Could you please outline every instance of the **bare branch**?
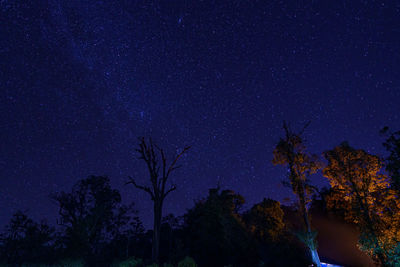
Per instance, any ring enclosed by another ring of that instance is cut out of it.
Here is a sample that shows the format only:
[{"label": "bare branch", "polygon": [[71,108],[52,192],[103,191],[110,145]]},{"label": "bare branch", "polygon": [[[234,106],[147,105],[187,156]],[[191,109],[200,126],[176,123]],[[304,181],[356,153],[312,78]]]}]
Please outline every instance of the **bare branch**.
[{"label": "bare branch", "polygon": [[170,174],[175,168],[176,170],[175,165],[180,157],[190,149],[190,146],[186,146],[176,157],[168,169],[166,176],[167,179],[169,175]]},{"label": "bare branch", "polygon": [[310,125],[311,121],[307,121],[309,122],[306,122],[304,126],[301,131],[300,131],[298,135],[301,136],[302,136],[302,135],[308,126]]},{"label": "bare branch", "polygon": [[154,199],[154,194],[149,187],[138,185],[132,177],[129,177],[129,181],[124,184],[128,185],[126,184],[132,184],[137,188],[146,192],[150,194],[151,198]]},{"label": "bare branch", "polygon": [[166,175],[166,162],[167,164],[166,160],[166,157],[164,152],[163,149],[160,149],[161,159],[162,157],[163,171],[163,177],[167,176]]},{"label": "bare branch", "polygon": [[172,185],[172,187],[164,193],[163,198],[164,198],[171,192],[177,189],[176,185]]}]

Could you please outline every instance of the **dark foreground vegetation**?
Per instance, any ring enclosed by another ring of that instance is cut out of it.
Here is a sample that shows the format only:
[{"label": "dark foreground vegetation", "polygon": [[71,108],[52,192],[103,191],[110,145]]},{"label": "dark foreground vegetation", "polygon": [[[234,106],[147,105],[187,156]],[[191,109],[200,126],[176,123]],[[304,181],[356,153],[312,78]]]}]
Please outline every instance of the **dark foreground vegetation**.
[{"label": "dark foreground vegetation", "polygon": [[[382,158],[351,146],[345,142],[325,152],[321,158],[308,153],[302,138],[302,131],[294,132],[285,124],[284,135],[274,148],[273,163],[288,168],[288,178],[284,183],[291,189],[297,198],[297,204],[292,207],[283,206],[277,201],[266,198],[247,210],[243,209],[244,199],[240,194],[219,188],[210,188],[208,195],[199,200],[181,218],[171,215],[161,216],[163,203],[167,195],[175,190],[176,186],[168,184],[168,178],[178,166],[179,157],[189,149],[188,147],[169,162],[162,149],[141,138],[138,152],[150,174],[148,185],[140,185],[132,178],[126,180],[135,187],[148,193],[154,204],[154,230],[145,230],[133,205],[124,205],[119,191],[111,187],[109,177],[91,176],[76,183],[70,191],[51,194],[51,198],[60,209],[56,228],[44,222],[35,222],[22,211],[16,212],[1,235],[0,254],[1,263],[5,266],[203,266],[211,267],[234,266],[298,266],[319,265],[317,237],[318,233],[312,224],[312,215],[317,213],[330,218],[334,218],[354,227],[359,233],[358,247],[372,258],[379,266],[400,266],[400,203],[399,199],[400,185],[400,132],[391,132],[387,129],[382,130],[385,140],[384,145],[388,152],[388,158]],[[328,189],[319,190],[310,184],[309,176],[320,171],[332,186]]]}]

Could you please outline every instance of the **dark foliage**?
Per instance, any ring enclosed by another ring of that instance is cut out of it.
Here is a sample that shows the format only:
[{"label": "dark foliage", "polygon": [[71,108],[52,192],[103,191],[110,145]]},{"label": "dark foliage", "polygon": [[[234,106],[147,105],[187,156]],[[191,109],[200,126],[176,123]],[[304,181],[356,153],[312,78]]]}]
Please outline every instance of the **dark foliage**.
[{"label": "dark foliage", "polygon": [[184,237],[185,246],[190,254],[198,262],[200,266],[223,266],[233,264],[236,266],[257,266],[259,259],[255,245],[255,243],[248,232],[246,231],[245,226],[238,212],[244,201],[243,197],[229,190],[210,189],[208,197],[196,203],[194,207],[185,214]]},{"label": "dark foliage", "polygon": [[172,213],[163,218],[161,228],[162,235],[160,245],[160,262],[167,262],[176,264],[177,263],[188,255],[190,254],[185,250],[183,242],[184,238],[184,232],[182,228],[183,222],[183,217],[175,217]]},{"label": "dark foliage", "polygon": [[137,217],[132,217],[134,211],[131,206],[126,206],[121,203],[121,196],[119,191],[111,188],[109,182],[109,178],[101,176],[91,176],[86,179],[81,180],[73,186],[72,192],[68,193],[62,192],[53,195],[52,197],[58,205],[60,218],[58,222],[63,228],[60,242],[63,244],[63,256],[70,258],[83,258],[91,263],[107,261],[107,256],[111,257],[110,252],[116,250],[115,246],[122,246],[124,249],[119,248],[119,254],[125,253],[125,258],[128,255],[132,240],[143,233],[143,228]]},{"label": "dark foliage", "polygon": [[42,262],[51,263],[55,257],[55,240],[54,229],[46,224],[45,222],[37,223],[32,220],[24,213],[18,210],[13,216],[9,224],[6,226],[5,231],[1,236],[1,261],[14,265],[19,265],[26,262],[33,263],[38,263]]},{"label": "dark foliage", "polygon": [[247,231],[250,231],[257,244],[257,249],[259,252],[260,258],[265,266],[306,266],[310,264],[305,247],[300,243],[292,232],[293,227],[289,227],[290,223],[286,220],[284,212],[279,202],[271,199],[265,199],[261,202],[256,204],[248,211],[243,214],[243,219],[245,223]]},{"label": "dark foliage", "polygon": [[[110,266],[113,262],[136,258],[144,259],[145,264],[152,262],[152,231],[145,231],[139,219],[132,208],[121,204],[121,197],[118,191],[110,187],[108,177],[91,176],[78,182],[70,193],[61,192],[51,196],[60,207],[60,217],[58,222],[61,227],[59,233],[44,223],[36,223],[20,211],[15,214],[2,236],[1,251],[1,261],[12,265],[31,264],[53,264],[65,259],[83,259],[88,266]],[[244,198],[230,190],[217,189],[209,189],[209,196],[199,201],[182,217],[176,217],[171,214],[163,218],[161,226],[162,237],[160,241],[160,262],[167,262],[176,265],[189,254],[201,266],[258,266],[262,264],[266,266],[304,266],[308,264],[307,253],[286,227],[279,202],[269,199],[265,199],[242,214],[240,212],[244,203]]]},{"label": "dark foliage", "polygon": [[388,137],[383,144],[386,149],[389,153],[389,155],[386,159],[386,169],[390,174],[393,186],[399,193],[400,191],[400,131],[394,132],[389,132],[389,127],[384,127],[380,132]]}]

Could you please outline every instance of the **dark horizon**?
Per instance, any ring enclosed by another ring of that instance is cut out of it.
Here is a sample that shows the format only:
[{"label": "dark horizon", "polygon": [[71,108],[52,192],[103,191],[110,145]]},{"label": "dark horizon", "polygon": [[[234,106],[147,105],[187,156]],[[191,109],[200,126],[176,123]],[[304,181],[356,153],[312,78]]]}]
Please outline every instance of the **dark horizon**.
[{"label": "dark horizon", "polygon": [[[45,218],[53,224],[58,210],[47,197],[51,192],[70,191],[74,183],[90,175],[107,175],[126,201],[134,201],[146,228],[150,227],[152,220],[152,204],[149,196],[125,183],[130,175],[142,184],[147,183],[147,173],[135,150],[140,136],[151,137],[172,156],[186,145],[192,145],[191,149],[181,160],[182,167],[171,178],[179,184],[177,191],[168,196],[163,213],[181,215],[198,199],[207,195],[208,189],[220,184],[223,189],[231,189],[245,196],[247,208],[265,197],[282,201],[293,194],[280,183],[287,176],[284,167],[272,165],[272,150],[283,133],[282,122],[286,119],[296,130],[311,121],[305,133],[306,143],[310,151],[319,155],[344,141],[374,154],[385,155],[379,130],[386,126],[395,131],[400,130],[400,67],[400,5],[389,2],[370,2],[344,1],[340,3],[305,2],[293,4],[231,1],[213,2],[187,1],[150,3],[146,2],[110,1],[65,2],[53,0],[40,3],[1,1],[0,14],[3,19],[0,35],[1,72],[0,119],[1,130],[0,165],[0,226],[6,224],[16,210],[27,210],[36,221]],[[319,187],[329,184],[320,174],[313,181]]]}]

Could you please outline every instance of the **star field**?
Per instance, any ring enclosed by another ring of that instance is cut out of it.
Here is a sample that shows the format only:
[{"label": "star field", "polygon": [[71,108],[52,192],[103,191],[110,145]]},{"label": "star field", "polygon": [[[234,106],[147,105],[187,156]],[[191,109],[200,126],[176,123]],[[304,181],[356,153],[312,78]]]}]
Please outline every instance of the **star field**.
[{"label": "star field", "polygon": [[[165,204],[164,214],[172,212],[179,215],[217,184],[241,193],[250,205],[267,196],[281,201],[292,194],[279,183],[285,176],[285,170],[271,163],[273,148],[282,133],[283,119],[300,128],[307,120],[312,122],[305,134],[310,151],[319,154],[347,139],[352,145],[384,156],[379,130],[386,125],[398,131],[400,127],[400,51],[400,4],[394,1],[294,1],[78,1],[47,0],[37,3],[4,0],[0,2],[0,127],[0,221],[3,225],[17,209],[27,210],[35,219],[46,218],[51,223],[58,212],[47,196],[52,192],[70,189],[75,182],[90,175],[109,175],[114,186],[120,189],[125,201],[134,201],[146,226],[151,222],[151,202],[146,194],[124,184],[129,175],[146,184],[147,174],[135,151],[138,136],[150,136],[172,155],[189,144],[193,147],[181,160],[182,167],[171,178],[178,184],[178,190],[169,196]],[[320,186],[328,184],[321,176],[315,176],[314,183]]]}]

